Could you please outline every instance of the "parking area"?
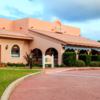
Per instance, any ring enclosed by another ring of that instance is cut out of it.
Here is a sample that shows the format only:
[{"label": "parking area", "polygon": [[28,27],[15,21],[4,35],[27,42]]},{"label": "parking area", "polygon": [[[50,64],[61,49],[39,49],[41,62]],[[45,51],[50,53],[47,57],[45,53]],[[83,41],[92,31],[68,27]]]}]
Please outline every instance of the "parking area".
[{"label": "parking area", "polygon": [[64,71],[60,72],[60,71],[57,72],[45,73],[28,78],[19,84],[14,91],[10,97],[10,100],[100,100],[100,70],[85,70],[83,71]]}]

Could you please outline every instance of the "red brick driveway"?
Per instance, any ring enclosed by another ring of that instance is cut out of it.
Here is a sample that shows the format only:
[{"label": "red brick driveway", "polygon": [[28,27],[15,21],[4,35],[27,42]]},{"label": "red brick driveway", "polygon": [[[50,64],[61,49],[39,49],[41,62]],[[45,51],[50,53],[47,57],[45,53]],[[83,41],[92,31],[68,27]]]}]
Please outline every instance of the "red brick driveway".
[{"label": "red brick driveway", "polygon": [[53,72],[53,73],[44,74],[33,76],[29,78],[28,78],[22,82],[17,86],[15,90],[12,94],[10,98],[10,100],[100,100],[100,70],[92,70],[90,71],[66,71],[57,73]]}]

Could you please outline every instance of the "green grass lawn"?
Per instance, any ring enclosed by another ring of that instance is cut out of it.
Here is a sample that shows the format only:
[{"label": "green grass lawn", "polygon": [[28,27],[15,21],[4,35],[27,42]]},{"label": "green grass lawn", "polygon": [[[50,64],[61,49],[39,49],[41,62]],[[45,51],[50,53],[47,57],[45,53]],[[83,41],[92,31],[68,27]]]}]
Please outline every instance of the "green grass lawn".
[{"label": "green grass lawn", "polygon": [[19,69],[13,68],[15,69],[10,68],[6,68],[4,69],[0,69],[0,98],[1,96],[8,85],[15,80],[19,78],[28,74],[34,73],[40,71],[37,69],[31,69],[33,70],[27,69]]}]

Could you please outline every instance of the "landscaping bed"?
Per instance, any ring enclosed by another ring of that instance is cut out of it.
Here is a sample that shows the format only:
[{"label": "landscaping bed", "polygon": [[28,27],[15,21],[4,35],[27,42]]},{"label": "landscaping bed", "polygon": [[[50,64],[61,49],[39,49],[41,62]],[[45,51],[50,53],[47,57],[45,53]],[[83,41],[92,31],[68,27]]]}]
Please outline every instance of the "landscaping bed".
[{"label": "landscaping bed", "polygon": [[0,69],[0,98],[1,96],[8,85],[15,80],[26,75],[40,71],[37,69],[31,69],[33,70],[27,69],[23,69],[9,68],[3,68],[5,69]]}]

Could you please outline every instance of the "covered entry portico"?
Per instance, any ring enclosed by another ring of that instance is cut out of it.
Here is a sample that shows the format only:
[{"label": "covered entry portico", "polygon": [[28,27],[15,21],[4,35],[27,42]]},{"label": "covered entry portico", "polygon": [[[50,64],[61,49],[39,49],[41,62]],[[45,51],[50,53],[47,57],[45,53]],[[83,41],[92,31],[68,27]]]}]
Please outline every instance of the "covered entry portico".
[{"label": "covered entry portico", "polygon": [[76,46],[64,46],[65,53],[67,50],[71,50],[75,52],[76,54],[76,58],[78,61],[79,55],[80,54],[87,54],[90,55],[88,54],[95,55],[100,55],[100,48],[96,48],[88,47],[84,47],[80,46],[82,47]]},{"label": "covered entry portico", "polygon": [[51,47],[53,48],[49,48],[45,50],[45,53],[43,53],[43,51],[41,49],[37,48],[35,48],[32,50],[31,51],[33,62],[33,64],[38,64],[43,66],[43,68],[46,68],[46,66],[50,66],[50,64],[53,69],[55,65],[58,65],[58,52],[55,48]]}]

